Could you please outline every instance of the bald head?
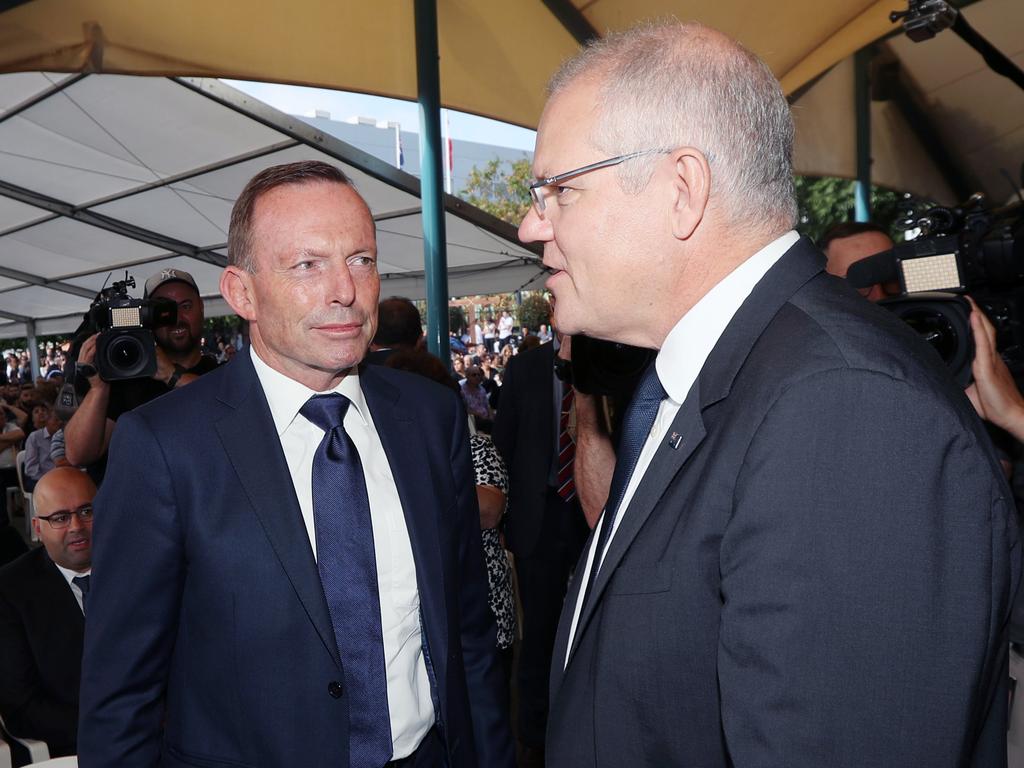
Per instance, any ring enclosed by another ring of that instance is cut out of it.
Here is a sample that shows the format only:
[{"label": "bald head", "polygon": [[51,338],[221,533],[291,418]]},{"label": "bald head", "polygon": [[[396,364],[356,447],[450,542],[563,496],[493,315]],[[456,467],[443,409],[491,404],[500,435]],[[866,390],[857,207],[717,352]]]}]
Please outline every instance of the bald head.
[{"label": "bald head", "polygon": [[[33,496],[36,517],[33,521],[33,526],[51,559],[57,564],[74,571],[83,571],[91,567],[91,513],[86,521],[77,513],[90,506],[96,493],[96,488],[89,476],[80,470],[68,467],[54,468],[42,476],[35,488]],[[69,515],[65,525],[61,526],[60,516]]]}]

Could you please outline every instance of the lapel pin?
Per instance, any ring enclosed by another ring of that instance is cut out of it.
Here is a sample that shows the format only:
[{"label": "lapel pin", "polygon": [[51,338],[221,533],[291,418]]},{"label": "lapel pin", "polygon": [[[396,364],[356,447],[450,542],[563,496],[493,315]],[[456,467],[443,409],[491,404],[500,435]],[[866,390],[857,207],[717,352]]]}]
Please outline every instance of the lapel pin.
[{"label": "lapel pin", "polygon": [[678,450],[681,444],[683,439],[682,435],[676,432],[672,432],[668,440],[669,444],[673,449]]}]

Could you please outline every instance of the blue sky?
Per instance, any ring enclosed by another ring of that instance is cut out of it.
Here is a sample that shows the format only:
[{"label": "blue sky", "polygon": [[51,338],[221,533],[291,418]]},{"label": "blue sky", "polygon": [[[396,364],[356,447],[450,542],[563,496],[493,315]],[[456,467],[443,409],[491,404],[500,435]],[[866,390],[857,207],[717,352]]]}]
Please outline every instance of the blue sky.
[{"label": "blue sky", "polygon": [[[336,121],[356,116],[372,117],[380,121],[397,121],[403,130],[419,132],[418,103],[361,94],[308,87],[243,81],[224,80],[230,85],[288,114],[312,117],[316,110],[328,111]],[[448,115],[452,138],[532,151],[534,146],[535,132],[523,128],[476,116],[449,110]]]}]

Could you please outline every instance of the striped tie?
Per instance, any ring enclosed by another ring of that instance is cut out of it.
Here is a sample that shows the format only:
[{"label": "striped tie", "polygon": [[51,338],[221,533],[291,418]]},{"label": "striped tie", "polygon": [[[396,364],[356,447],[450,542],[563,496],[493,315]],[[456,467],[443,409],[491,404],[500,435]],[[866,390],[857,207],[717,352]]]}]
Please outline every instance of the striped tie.
[{"label": "striped tie", "polygon": [[573,389],[570,385],[564,384],[565,391],[562,398],[560,411],[558,445],[559,449],[558,466],[558,486],[557,493],[566,502],[571,501],[576,495],[574,472],[575,444],[569,432],[569,417],[573,402]]}]

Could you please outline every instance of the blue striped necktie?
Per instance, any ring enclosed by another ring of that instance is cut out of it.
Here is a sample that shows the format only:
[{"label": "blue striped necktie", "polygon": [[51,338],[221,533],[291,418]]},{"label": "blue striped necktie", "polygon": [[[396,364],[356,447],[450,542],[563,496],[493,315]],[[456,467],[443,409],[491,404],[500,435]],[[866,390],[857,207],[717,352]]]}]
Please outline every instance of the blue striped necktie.
[{"label": "blue striped necktie", "polygon": [[351,768],[379,768],[391,759],[392,748],[384,651],[372,523],[366,486],[358,451],[342,426],[350,401],[343,396],[337,393],[310,397],[299,413],[326,432],[314,455],[312,479],[313,505],[318,568],[344,672],[345,693],[348,697],[350,761]]}]

